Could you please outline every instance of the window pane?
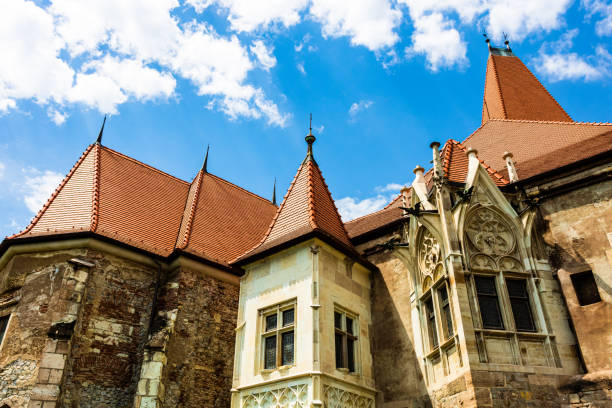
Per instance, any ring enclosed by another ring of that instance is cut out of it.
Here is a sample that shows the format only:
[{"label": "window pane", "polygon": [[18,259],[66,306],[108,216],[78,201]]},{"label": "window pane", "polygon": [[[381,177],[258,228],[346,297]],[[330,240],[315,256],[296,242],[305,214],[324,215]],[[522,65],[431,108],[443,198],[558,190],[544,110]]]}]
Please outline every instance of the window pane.
[{"label": "window pane", "polygon": [[441,286],[439,290],[441,304],[444,305],[448,304],[448,297],[447,290],[445,286]]},{"label": "window pane", "polygon": [[289,310],[285,310],[282,312],[283,326],[287,326],[293,324],[294,322],[294,309],[287,309]]},{"label": "window pane", "polygon": [[449,304],[448,303],[442,308],[442,312],[444,316],[445,325],[446,333],[446,338],[452,337],[454,333],[453,330],[452,317]]},{"label": "window pane", "polygon": [[481,315],[482,323],[484,328],[499,329],[504,329],[500,311],[494,277],[478,276],[474,276],[474,280],[476,287],[477,294]]},{"label": "window pane", "polygon": [[282,333],[282,338],[281,342],[282,346],[282,365],[289,365],[294,363],[294,333],[293,331],[294,330]]},{"label": "window pane", "polygon": [[11,315],[8,315],[0,317],[0,343],[3,339],[8,325],[8,323],[10,316]]},{"label": "window pane", "polygon": [[479,295],[478,298],[480,309],[483,327],[485,328],[498,329],[504,329],[500,313],[498,301],[497,297],[493,296]]},{"label": "window pane", "polygon": [[349,372],[355,372],[355,360],[354,356],[355,352],[355,342],[352,338],[347,338],[347,367]]},{"label": "window pane", "polygon": [[265,327],[266,325],[265,330],[268,331],[275,329],[276,329],[277,325],[277,313],[266,316],[266,317],[265,323],[266,321]]},{"label": "window pane", "polygon": [[476,276],[475,275],[474,280],[476,285],[476,289],[478,294],[482,294],[497,295],[495,285],[494,277]]},{"label": "window pane", "polygon": [[342,329],[342,314],[338,312],[335,312],[334,315],[334,324],[335,328]]},{"label": "window pane", "polygon": [[527,289],[527,282],[523,279],[507,279],[506,282],[510,299],[511,305],[517,331],[535,331],[535,326],[530,307]]},{"label": "window pane", "polygon": [[276,336],[265,337],[264,365],[264,369],[271,369],[276,368]]},{"label": "window pane", "polygon": [[346,320],[346,332],[349,334],[354,334],[353,331],[353,319],[347,317]]},{"label": "window pane", "polygon": [[336,368],[342,368],[344,367],[343,360],[343,340],[344,336],[343,335],[339,333],[335,333],[335,348],[336,364]]},{"label": "window pane", "polygon": [[586,272],[578,273],[570,275],[571,280],[579,302],[581,306],[584,306],[602,301],[592,272],[591,270]]},{"label": "window pane", "polygon": [[425,306],[427,315],[427,321],[428,329],[430,340],[430,344],[432,348],[436,348],[438,345],[437,330],[436,325],[435,314],[431,297],[425,302]]}]

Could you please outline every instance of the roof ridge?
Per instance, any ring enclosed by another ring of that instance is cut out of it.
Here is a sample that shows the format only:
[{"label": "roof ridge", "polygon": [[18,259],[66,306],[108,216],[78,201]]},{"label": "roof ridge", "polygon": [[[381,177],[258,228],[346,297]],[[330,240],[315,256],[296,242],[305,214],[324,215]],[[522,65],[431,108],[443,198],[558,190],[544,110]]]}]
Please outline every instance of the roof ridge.
[{"label": "roof ridge", "polygon": [[[203,181],[204,173],[200,170],[197,175],[197,185],[195,186],[195,190],[193,199],[187,220],[182,244],[178,247],[178,239],[182,238],[177,236],[177,244],[176,246],[180,249],[184,249],[188,244],[190,238],[193,221],[195,215],[195,211],[198,203],[199,195]],[[181,220],[181,225],[179,225],[179,235],[180,233],[180,228],[182,224],[185,214],[185,210],[183,213],[183,217]],[[189,199],[189,191],[186,200],[186,206]]]},{"label": "roof ridge", "polygon": [[161,170],[156,168],[141,161],[126,155],[110,148],[106,146],[100,146],[104,149],[108,151],[108,152],[129,160],[135,163],[154,171],[162,175],[172,178],[185,184],[189,185],[192,184],[188,182]]},{"label": "roof ridge", "polygon": [[93,186],[92,209],[90,230],[94,232],[96,231],[98,225],[99,215],[100,188],[100,177],[101,157],[100,159],[101,151],[101,146],[98,144],[96,144],[96,149],[94,159],[94,179]]},{"label": "roof ridge", "polygon": [[269,226],[266,232],[258,243],[256,243],[253,247],[229,262],[230,264],[235,262],[239,259],[242,258],[253,251],[257,248],[262,245],[269,236],[280,214],[286,203],[288,197],[290,193],[293,189],[298,178],[298,177],[303,169],[305,163],[302,163],[292,181],[285,195],[284,196],[280,206],[278,207],[274,216],[271,221]]},{"label": "roof ridge", "polygon": [[[544,90],[546,93],[561,110],[567,117],[572,123],[574,121],[571,117],[556,100],[549,92],[548,90],[541,82],[531,71],[521,60],[521,61],[520,61],[527,70],[527,71],[536,81]],[[514,56],[517,58],[519,57]]]},{"label": "roof ridge", "polygon": [[307,177],[308,183],[308,193],[307,198],[308,196],[309,218],[309,223],[313,229],[318,229],[318,225],[315,218],[316,214],[315,205],[314,188],[314,184],[313,179],[314,171],[313,167],[314,165],[312,160],[307,160],[308,172]]},{"label": "roof ridge", "polygon": [[58,187],[54,191],[51,196],[39,211],[35,217],[31,221],[29,225],[23,230],[8,237],[9,239],[16,238],[20,236],[29,232],[40,219],[45,212],[49,207],[57,196],[61,190],[67,183],[70,179],[76,170],[82,163],[91,150],[94,146],[94,144],[90,144],[86,149],[79,158],[64,178]]},{"label": "roof ridge", "polygon": [[[477,156],[476,156],[479,161],[487,171],[489,174],[493,175],[506,184],[510,184],[510,181],[504,178],[498,171],[494,169],[489,165],[482,159]],[[462,144],[457,142],[457,146],[463,151],[467,154],[467,149]]]},{"label": "roof ridge", "polygon": [[[498,94],[499,98],[501,102],[502,108],[504,115],[505,118],[509,117],[508,116],[502,91],[499,77],[497,73],[497,66],[495,62],[495,58],[491,54],[490,56],[493,66],[493,74],[497,84]],[[486,82],[485,85],[486,87]]]},{"label": "roof ridge", "polygon": [[334,208],[335,212],[335,213],[342,228],[349,243],[350,243],[350,239],[341,217],[335,203],[328,186],[322,173],[317,163],[315,162],[314,161],[314,165],[319,173],[319,175],[322,181],[325,188],[325,190]]},{"label": "roof ridge", "polygon": [[227,180],[221,177],[216,175],[209,172],[205,173],[235,188],[240,190],[268,203],[272,204],[271,200],[269,200],[238,185]]},{"label": "roof ridge", "polygon": [[528,123],[537,123],[552,124],[575,125],[583,125],[604,126],[612,126],[612,122],[595,122],[571,121],[545,121],[541,120],[519,119],[506,119],[494,118],[489,121],[505,122]]}]

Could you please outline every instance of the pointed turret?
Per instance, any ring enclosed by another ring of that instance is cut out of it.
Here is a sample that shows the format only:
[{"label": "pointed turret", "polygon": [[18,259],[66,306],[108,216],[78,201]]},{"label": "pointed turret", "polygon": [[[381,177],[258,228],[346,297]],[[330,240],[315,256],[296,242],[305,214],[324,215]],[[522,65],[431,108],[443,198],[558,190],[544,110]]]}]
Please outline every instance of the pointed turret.
[{"label": "pointed turret", "polygon": [[550,121],[573,122],[570,117],[518,57],[514,55],[506,39],[506,48],[499,48],[491,46],[487,39],[489,50],[482,113],[482,124],[491,119],[504,119]]},{"label": "pointed turret", "polygon": [[244,264],[247,259],[252,259],[257,255],[261,256],[275,248],[282,247],[298,242],[311,237],[317,236],[342,249],[354,253],[355,251],[349,239],[343,223],[339,214],[313,154],[313,145],[316,139],[311,130],[305,138],[308,145],[307,153],[265,236],[259,245],[236,260],[237,264]]}]

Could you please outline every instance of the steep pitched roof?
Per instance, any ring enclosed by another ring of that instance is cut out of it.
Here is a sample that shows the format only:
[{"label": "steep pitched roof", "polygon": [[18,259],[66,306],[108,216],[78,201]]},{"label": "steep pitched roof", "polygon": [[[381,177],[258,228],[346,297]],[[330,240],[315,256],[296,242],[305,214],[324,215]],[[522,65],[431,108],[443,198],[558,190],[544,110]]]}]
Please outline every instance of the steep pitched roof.
[{"label": "steep pitched roof", "polygon": [[491,119],[506,119],[552,121],[559,121],[572,122],[571,118],[563,109],[518,57],[514,56],[511,52],[499,52],[497,48],[492,48],[487,64],[482,113],[482,124]]},{"label": "steep pitched roof", "polygon": [[272,203],[209,173],[200,171],[191,184],[160,171],[152,167],[98,144],[89,146],[43,208],[25,230],[8,238],[9,240],[39,236],[88,232],[107,237],[161,256],[168,256],[176,250],[181,250],[220,264],[227,266],[229,261],[255,245],[264,234],[276,210]]},{"label": "steep pitched roof", "polygon": [[472,147],[478,149],[478,157],[502,175],[507,175],[506,165],[502,155],[507,151],[512,153],[519,179],[524,179],[556,169],[612,150],[612,124],[604,123],[556,122],[507,120],[489,120],[461,143],[465,147]]},{"label": "steep pitched roof", "polygon": [[[467,148],[456,140],[449,139],[441,150],[443,173],[445,178],[453,182],[464,183],[465,181],[468,170],[468,163]],[[509,182],[502,174],[493,168],[479,156],[479,160],[481,164],[486,170],[491,178],[498,186],[502,186],[508,184]]]},{"label": "steep pitched roof", "polygon": [[180,231],[177,248],[218,263],[226,264],[231,260],[244,253],[258,243],[266,232],[271,220],[278,209],[268,201],[220,178],[204,171],[200,171],[194,180],[191,190],[195,190],[186,204],[183,219],[183,224],[187,224]]},{"label": "steep pitched roof", "polygon": [[284,244],[295,241],[305,236],[316,233],[330,239],[345,249],[355,252],[353,248],[331,195],[320,170],[314,158],[309,154],[301,165],[263,239],[250,251],[238,258],[235,262],[240,263]]},{"label": "steep pitched roof", "polygon": [[403,218],[403,211],[400,207],[402,206],[402,195],[400,194],[382,209],[377,211],[349,221],[345,223],[345,227],[350,238],[353,239],[367,233],[389,225]]}]

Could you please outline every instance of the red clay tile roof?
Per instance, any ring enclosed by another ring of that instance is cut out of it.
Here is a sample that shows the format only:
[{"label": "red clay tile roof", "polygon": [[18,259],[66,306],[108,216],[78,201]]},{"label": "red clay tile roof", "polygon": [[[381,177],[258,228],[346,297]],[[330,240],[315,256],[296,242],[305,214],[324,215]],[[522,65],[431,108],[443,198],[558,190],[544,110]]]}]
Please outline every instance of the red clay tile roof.
[{"label": "red clay tile roof", "polygon": [[507,119],[553,121],[573,121],[570,117],[518,57],[491,54],[488,59],[483,102],[482,119],[483,124],[492,119]]},{"label": "red clay tile roof", "polygon": [[402,195],[400,194],[386,206],[380,210],[352,220],[345,223],[345,227],[350,238],[353,239],[368,232],[378,229],[393,223],[403,217],[403,211],[398,207],[402,206]]},{"label": "red clay tile roof", "polygon": [[242,262],[247,259],[310,233],[317,232],[329,237],[347,249],[354,250],[324,179],[316,162],[308,155],[300,167],[283,200],[264,238],[250,251],[238,258],[235,262]]},{"label": "red clay tile roof", "polygon": [[472,147],[478,149],[478,156],[501,174],[507,174],[506,165],[502,155],[507,151],[512,153],[519,179],[524,179],[580,161],[611,150],[612,146],[612,124],[604,123],[558,122],[506,120],[490,120],[480,127],[461,144],[467,148]]},{"label": "red clay tile roof", "polygon": [[[450,138],[445,144],[441,151],[443,171],[444,177],[453,182],[464,183],[468,172],[468,163],[467,148],[460,143]],[[509,182],[502,174],[491,167],[479,156],[479,160],[481,164],[487,171],[492,180],[499,186],[507,185]]]},{"label": "red clay tile roof", "polygon": [[27,228],[9,239],[89,231],[162,256],[169,256],[176,248],[224,265],[251,247],[262,238],[277,208],[270,202],[211,174],[199,172],[192,185],[103,146],[95,144],[89,146],[49,200]]}]

